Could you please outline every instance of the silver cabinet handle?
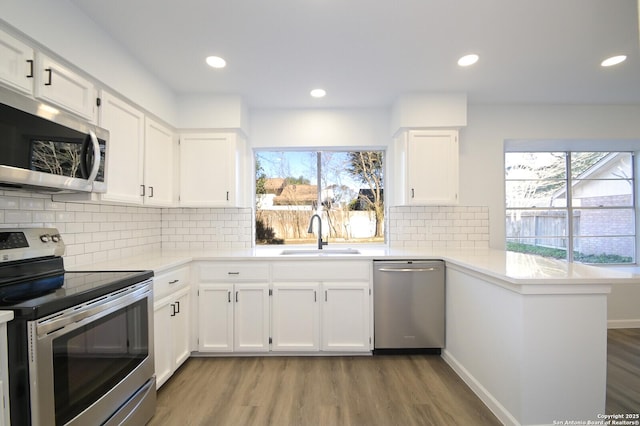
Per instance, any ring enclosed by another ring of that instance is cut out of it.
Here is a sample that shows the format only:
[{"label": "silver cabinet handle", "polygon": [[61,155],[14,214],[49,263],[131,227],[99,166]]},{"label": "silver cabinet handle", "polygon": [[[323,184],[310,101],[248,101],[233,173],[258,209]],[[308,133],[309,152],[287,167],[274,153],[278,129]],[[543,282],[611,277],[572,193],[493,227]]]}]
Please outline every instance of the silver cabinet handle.
[{"label": "silver cabinet handle", "polygon": [[240,275],[240,272],[228,272],[228,275]]},{"label": "silver cabinet handle", "polygon": [[146,193],[145,189],[145,185],[140,185],[140,196],[143,196],[144,197]]},{"label": "silver cabinet handle", "polygon": [[150,194],[149,193],[149,198],[152,198],[154,195],[154,191],[152,186],[149,186],[149,190]]}]

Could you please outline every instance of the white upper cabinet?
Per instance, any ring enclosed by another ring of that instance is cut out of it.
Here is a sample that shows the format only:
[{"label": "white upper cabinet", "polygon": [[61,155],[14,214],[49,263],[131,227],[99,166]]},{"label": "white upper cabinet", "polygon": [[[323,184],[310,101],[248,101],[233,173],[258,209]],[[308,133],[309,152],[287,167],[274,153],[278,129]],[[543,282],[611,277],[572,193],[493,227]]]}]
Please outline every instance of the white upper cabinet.
[{"label": "white upper cabinet", "polygon": [[56,106],[60,107],[88,120],[95,123],[96,95],[96,87],[92,82],[45,55],[38,52],[36,56],[35,89],[34,93],[36,98],[42,99]]},{"label": "white upper cabinet", "polygon": [[102,91],[99,124],[109,131],[109,140],[107,148],[107,192],[101,196],[103,200],[132,204],[143,204],[155,206],[172,206],[175,200],[176,162],[177,143],[172,129],[148,117],[136,107],[106,91]]},{"label": "white upper cabinet", "polygon": [[144,177],[144,203],[148,205],[161,206],[171,206],[174,201],[174,183],[177,177],[175,172],[177,165],[173,165],[176,157],[177,144],[172,130],[165,126],[147,117],[145,121]]},{"label": "white upper cabinet", "polygon": [[101,197],[105,200],[138,204],[142,204],[143,196],[143,170],[145,117],[143,112],[117,97],[104,90],[101,97],[100,117],[99,125],[109,131],[109,141],[107,147],[107,192]]},{"label": "white upper cabinet", "polygon": [[34,51],[31,47],[10,35],[0,30],[0,83],[13,89],[26,94],[32,94],[35,67],[34,60]]},{"label": "white upper cabinet", "polygon": [[395,165],[400,172],[397,191],[400,196],[397,204],[422,205],[450,205],[458,203],[459,156],[458,141],[458,132],[454,130],[414,130],[401,133],[395,142],[399,145],[399,160]]},{"label": "white upper cabinet", "polygon": [[238,136],[232,133],[208,133],[204,134],[183,134],[180,139],[180,205],[187,207],[207,207],[236,206],[238,182],[236,178],[237,170],[237,151],[241,142]]}]

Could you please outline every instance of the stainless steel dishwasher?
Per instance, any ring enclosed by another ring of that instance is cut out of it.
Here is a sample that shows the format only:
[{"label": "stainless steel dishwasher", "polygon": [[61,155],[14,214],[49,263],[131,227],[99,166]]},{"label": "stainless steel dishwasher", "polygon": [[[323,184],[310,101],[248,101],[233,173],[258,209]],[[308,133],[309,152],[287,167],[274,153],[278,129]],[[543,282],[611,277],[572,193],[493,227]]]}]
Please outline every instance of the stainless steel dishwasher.
[{"label": "stainless steel dishwasher", "polygon": [[439,353],[445,342],[445,267],[443,261],[421,261],[404,260],[400,261],[374,261],[374,353],[417,353],[422,352]]}]

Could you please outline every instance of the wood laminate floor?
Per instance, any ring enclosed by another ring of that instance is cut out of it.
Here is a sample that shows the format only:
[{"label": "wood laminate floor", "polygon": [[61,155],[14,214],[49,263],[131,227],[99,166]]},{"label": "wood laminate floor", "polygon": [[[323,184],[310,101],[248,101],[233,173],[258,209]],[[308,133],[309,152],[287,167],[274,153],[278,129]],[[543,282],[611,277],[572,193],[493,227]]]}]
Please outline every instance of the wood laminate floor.
[{"label": "wood laminate floor", "polygon": [[625,414],[640,413],[640,328],[632,329],[608,329],[607,381],[607,391],[606,410],[607,414]]},{"label": "wood laminate floor", "polygon": [[368,425],[501,425],[499,421],[443,360],[437,355],[410,356],[338,357],[280,357],[192,358],[159,390],[156,413],[149,426],[184,425],[297,425]]},{"label": "wood laminate floor", "polygon": [[[272,357],[190,358],[159,391],[156,413],[148,426],[199,425],[276,425],[280,426],[336,425],[500,425],[493,415],[440,357],[432,355],[410,356],[340,357]],[[640,329],[616,329],[608,331],[607,397],[606,414],[640,413]]]}]

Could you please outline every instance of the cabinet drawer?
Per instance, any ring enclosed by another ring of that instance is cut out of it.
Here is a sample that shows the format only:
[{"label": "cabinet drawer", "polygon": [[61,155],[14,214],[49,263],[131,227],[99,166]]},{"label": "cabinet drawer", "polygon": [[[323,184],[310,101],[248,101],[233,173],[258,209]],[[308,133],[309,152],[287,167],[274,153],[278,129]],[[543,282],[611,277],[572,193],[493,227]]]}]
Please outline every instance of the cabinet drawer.
[{"label": "cabinet drawer", "polygon": [[158,300],[163,297],[188,285],[189,281],[189,267],[182,267],[163,272],[154,277],[154,300]]},{"label": "cabinet drawer", "polygon": [[229,282],[242,281],[269,280],[269,264],[261,262],[213,262],[200,264],[198,268],[198,274],[199,282]]},{"label": "cabinet drawer", "polygon": [[316,261],[306,261],[294,262],[286,261],[273,263],[273,280],[295,280],[308,279],[314,281],[334,280],[347,281],[359,280],[368,281],[370,277],[371,263],[367,261],[331,261],[320,260]]}]

